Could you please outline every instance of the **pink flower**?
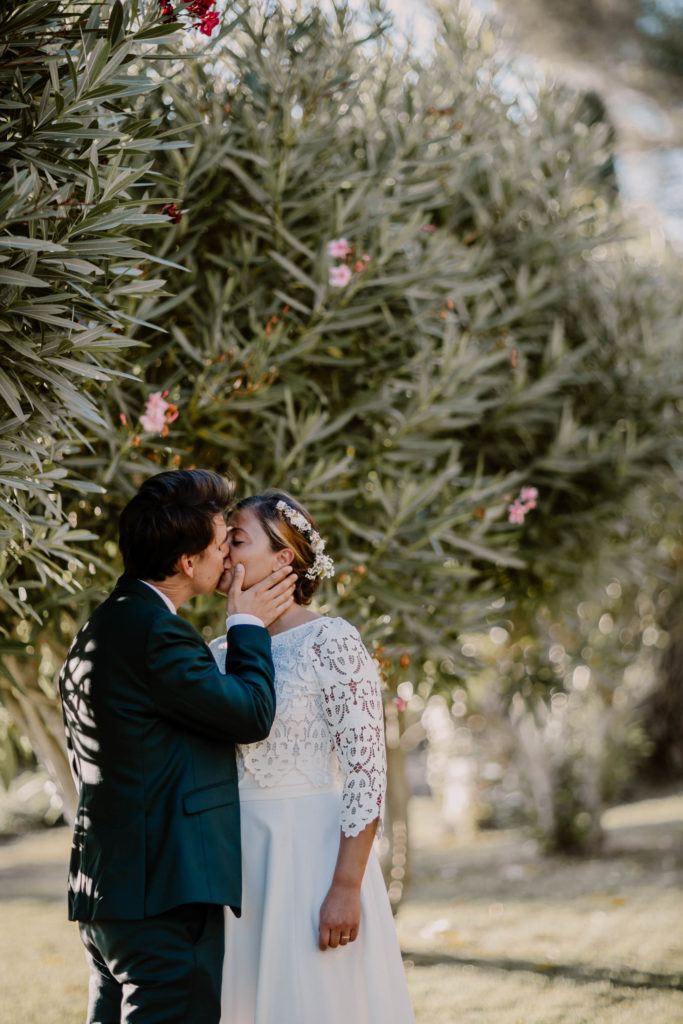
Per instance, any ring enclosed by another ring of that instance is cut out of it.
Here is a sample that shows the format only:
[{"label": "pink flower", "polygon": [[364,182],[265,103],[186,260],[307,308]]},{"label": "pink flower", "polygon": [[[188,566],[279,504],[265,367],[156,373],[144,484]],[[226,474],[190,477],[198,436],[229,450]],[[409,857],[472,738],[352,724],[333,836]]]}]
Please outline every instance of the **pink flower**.
[{"label": "pink flower", "polygon": [[164,21],[168,23],[177,21],[178,20],[174,13],[173,3],[169,0],[159,0],[160,13]]},{"label": "pink flower", "polygon": [[509,522],[517,524],[523,524],[525,518],[526,510],[519,500],[516,500],[509,505],[508,518]]},{"label": "pink flower", "polygon": [[512,502],[508,507],[508,518],[510,523],[523,524],[526,514],[536,507],[538,494],[537,488],[533,487],[525,487],[521,489],[519,497]]},{"label": "pink flower", "polygon": [[406,702],[402,698],[394,698],[395,703],[398,711],[401,712],[405,711],[406,707]]},{"label": "pink flower", "polygon": [[534,487],[523,487],[520,496],[521,501],[527,504],[528,508],[534,508],[536,505],[536,500],[538,496],[538,490]]},{"label": "pink flower", "polygon": [[177,207],[176,203],[169,203],[161,207],[161,213],[168,215],[172,222],[176,224],[180,222],[182,218],[182,213]]},{"label": "pink flower", "polygon": [[220,21],[220,17],[218,12],[212,11],[205,15],[200,24],[200,32],[207,36],[211,36],[213,30]]},{"label": "pink flower", "polygon": [[436,226],[428,223],[428,224],[423,225],[421,230],[424,232],[430,233],[435,231],[436,230]]},{"label": "pink flower", "polygon": [[190,0],[187,4],[188,12],[200,18],[200,21],[193,24],[193,28],[199,28],[201,33],[209,37],[220,20],[220,16],[215,9],[216,0]]},{"label": "pink flower", "polygon": [[337,259],[345,259],[351,251],[351,248],[345,238],[340,238],[335,240],[331,240],[328,244],[328,253],[330,257]]},{"label": "pink flower", "polygon": [[[198,28],[202,34],[209,36],[220,20],[220,15],[215,9],[216,0],[188,0],[186,6],[188,13],[200,19],[191,26],[194,28]],[[177,22],[178,19],[174,11],[174,5],[172,0],[158,0],[162,20],[166,23]]]},{"label": "pink flower", "polygon": [[343,287],[347,285],[351,279],[352,273],[350,268],[345,264],[344,264],[330,268],[329,284],[334,287]]},{"label": "pink flower", "polygon": [[161,433],[166,423],[166,412],[169,406],[161,392],[156,392],[149,395],[146,405],[145,412],[140,418],[141,427],[146,431],[154,433]]}]

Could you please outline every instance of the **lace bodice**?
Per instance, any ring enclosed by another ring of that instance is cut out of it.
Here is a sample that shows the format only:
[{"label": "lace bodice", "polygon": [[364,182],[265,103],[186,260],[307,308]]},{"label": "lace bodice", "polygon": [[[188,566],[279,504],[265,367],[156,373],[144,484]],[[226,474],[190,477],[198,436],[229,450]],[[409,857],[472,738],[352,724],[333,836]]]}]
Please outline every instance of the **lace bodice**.
[{"label": "lace bodice", "polygon": [[[386,784],[386,763],[380,682],[375,665],[357,630],[342,618],[320,617],[272,637],[272,646],[277,704],[276,717],[267,740],[237,747],[240,787],[275,787],[303,779],[320,788],[337,785],[342,793],[341,827],[345,835],[356,836],[368,824],[382,814]],[[212,641],[210,647],[220,668],[225,669],[226,637]]]}]

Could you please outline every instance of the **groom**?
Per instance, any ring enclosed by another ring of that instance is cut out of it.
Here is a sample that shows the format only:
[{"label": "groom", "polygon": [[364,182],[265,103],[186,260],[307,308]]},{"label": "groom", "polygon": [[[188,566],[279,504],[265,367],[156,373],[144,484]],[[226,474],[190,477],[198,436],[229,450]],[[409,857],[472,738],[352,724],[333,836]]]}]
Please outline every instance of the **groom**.
[{"label": "groom", "polygon": [[[292,602],[293,579],[280,570],[261,584],[242,592],[243,569],[230,581],[225,572],[227,530],[224,515],[232,491],[229,481],[207,470],[176,470],[149,478],[121,514],[119,542],[126,572],[76,636],[61,672],[60,685],[70,758],[79,796],[69,875],[69,919],[78,921],[91,970],[88,1024],[215,1024],[219,1021],[224,904],[241,911],[240,822],[234,745],[266,738],[276,709],[269,635],[263,625],[276,619]],[[223,675],[198,632],[175,612],[189,599],[218,589],[227,594],[228,657]]]}]

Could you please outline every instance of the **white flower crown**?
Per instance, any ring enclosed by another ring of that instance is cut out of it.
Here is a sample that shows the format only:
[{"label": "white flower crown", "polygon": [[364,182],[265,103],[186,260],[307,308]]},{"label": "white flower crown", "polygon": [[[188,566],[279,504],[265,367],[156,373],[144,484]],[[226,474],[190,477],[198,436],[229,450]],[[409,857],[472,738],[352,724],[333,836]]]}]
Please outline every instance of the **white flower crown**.
[{"label": "white flower crown", "polygon": [[334,576],[334,563],[331,557],[324,554],[325,544],[323,540],[305,516],[282,500],[276,503],[276,508],[291,525],[308,538],[315,556],[314,562],[305,573],[306,578],[312,580],[318,577],[325,578]]}]

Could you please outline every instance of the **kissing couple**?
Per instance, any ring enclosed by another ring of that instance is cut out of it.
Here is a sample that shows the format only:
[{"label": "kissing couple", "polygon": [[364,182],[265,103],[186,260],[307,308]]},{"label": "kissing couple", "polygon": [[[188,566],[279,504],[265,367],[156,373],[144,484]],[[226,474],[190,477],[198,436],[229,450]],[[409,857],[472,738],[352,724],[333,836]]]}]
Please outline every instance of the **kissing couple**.
[{"label": "kissing couple", "polygon": [[[175,470],[150,477],[121,513],[118,536],[125,574],[76,635],[59,677],[70,760],[79,796],[69,873],[69,918],[78,922],[90,970],[88,1024],[350,1024],[412,1024],[414,1020],[389,903],[373,841],[382,818],[386,775],[381,691],[377,670],[356,629],[345,620],[315,613],[308,606],[323,577],[333,574],[333,563],[307,510],[290,495],[274,489],[231,506],[232,482],[206,470]],[[225,633],[208,645],[177,611],[189,599],[215,591],[227,598]]]}]

